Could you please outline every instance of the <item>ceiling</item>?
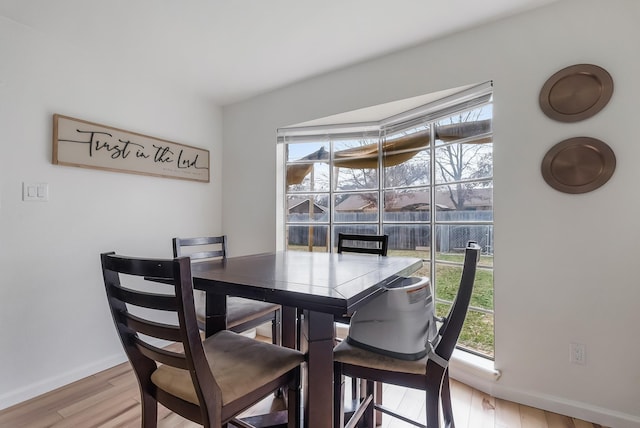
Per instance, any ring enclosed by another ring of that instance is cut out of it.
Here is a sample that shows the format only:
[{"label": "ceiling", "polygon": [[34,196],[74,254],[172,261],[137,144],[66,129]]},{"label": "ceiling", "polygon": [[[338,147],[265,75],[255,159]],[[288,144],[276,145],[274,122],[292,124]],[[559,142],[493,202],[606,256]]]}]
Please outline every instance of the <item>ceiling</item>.
[{"label": "ceiling", "polygon": [[556,0],[285,0],[0,0],[0,15],[31,28],[48,39],[106,58],[112,58],[114,63],[155,82],[172,85],[203,94],[219,105],[225,105],[317,75],[427,41],[551,3]]}]

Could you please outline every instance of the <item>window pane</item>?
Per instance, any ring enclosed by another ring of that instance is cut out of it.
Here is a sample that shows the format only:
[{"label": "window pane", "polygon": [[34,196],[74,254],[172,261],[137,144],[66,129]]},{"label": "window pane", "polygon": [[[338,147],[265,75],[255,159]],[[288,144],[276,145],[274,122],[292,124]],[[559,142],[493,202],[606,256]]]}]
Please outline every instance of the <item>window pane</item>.
[{"label": "window pane", "polygon": [[312,195],[295,194],[287,196],[287,222],[293,223],[300,222],[329,222],[329,194]]},{"label": "window pane", "polygon": [[492,103],[484,106],[452,115],[436,123],[436,146],[449,142],[454,142],[460,140],[466,140],[475,144],[487,143],[492,141],[492,136],[490,135],[492,131]]},{"label": "window pane", "polygon": [[430,224],[399,225],[386,223],[384,226],[384,234],[389,235],[389,248],[388,255],[412,257],[417,257],[426,260],[430,259]]},{"label": "window pane", "polygon": [[492,182],[482,182],[478,183],[461,183],[436,187],[436,221],[458,221],[462,222],[479,221],[493,221],[493,189]]},{"label": "window pane", "polygon": [[[450,225],[436,225],[436,260],[462,262],[464,255],[464,250],[469,240],[476,241],[480,247],[483,255],[493,256],[493,225]],[[488,266],[492,266],[492,257],[481,257],[480,265]]]},{"label": "window pane", "polygon": [[287,250],[315,252],[328,252],[327,241],[329,226],[311,225],[289,225],[286,227],[287,239]]},{"label": "window pane", "polygon": [[350,167],[354,166],[358,167],[377,168],[378,164],[379,135],[376,133],[375,135],[367,134],[363,134],[335,135],[331,137],[333,143],[334,155],[334,165],[344,167]]},{"label": "window pane", "polygon": [[365,224],[351,224],[347,225],[340,225],[334,226],[334,238],[336,241],[335,246],[337,246],[337,237],[338,233],[355,234],[371,234],[375,235],[378,234],[378,230],[377,225]]},{"label": "window pane", "polygon": [[328,163],[324,162],[310,162],[306,163],[287,164],[286,176],[287,192],[312,191],[329,191],[330,187],[330,168]]},{"label": "window pane", "polygon": [[[492,314],[475,311],[470,309],[467,314],[458,342],[458,346],[471,350],[490,357],[494,357],[494,318]],[[440,303],[436,303],[436,312],[438,316],[446,316],[451,305]]]},{"label": "window pane", "polygon": [[372,192],[370,193],[335,194],[334,203],[334,221],[339,222],[378,222],[378,192]]},{"label": "window pane", "polygon": [[435,151],[435,177],[436,183],[447,183],[474,179],[491,178],[493,171],[493,146],[490,142],[483,144],[453,144],[437,147]]},{"label": "window pane", "polygon": [[428,187],[420,189],[413,189],[386,191],[384,194],[384,222],[408,222],[429,221],[431,216],[430,205],[430,196]]},{"label": "window pane", "polygon": [[342,191],[347,190],[353,190],[376,189],[378,186],[378,169],[339,167],[334,168],[335,180],[335,185],[334,190]]},{"label": "window pane", "polygon": [[400,135],[388,137],[383,146],[384,184],[386,188],[426,185],[430,184],[429,163],[429,152],[428,148],[430,135],[430,131],[428,127],[418,132],[408,133],[404,133]]},{"label": "window pane", "polygon": [[385,188],[406,187],[428,185],[430,184],[429,170],[430,168],[428,151],[421,151],[416,153],[414,157],[400,164],[389,166],[385,163],[384,174],[384,180]]},{"label": "window pane", "polygon": [[[462,272],[462,266],[455,266],[436,263],[435,284],[435,291],[437,299],[452,302],[455,297],[458,290]],[[470,305],[480,309],[493,310],[493,274],[492,270],[480,268],[476,270],[476,275]]]},{"label": "window pane", "polygon": [[287,162],[289,163],[297,161],[329,160],[329,140],[325,141],[319,141],[300,143],[287,144]]},{"label": "window pane", "polygon": [[358,137],[349,137],[337,138],[333,140],[334,154],[334,175],[335,181],[334,190],[343,190],[376,189],[378,186],[378,154],[379,146],[377,138],[372,138],[368,136],[362,136]]}]

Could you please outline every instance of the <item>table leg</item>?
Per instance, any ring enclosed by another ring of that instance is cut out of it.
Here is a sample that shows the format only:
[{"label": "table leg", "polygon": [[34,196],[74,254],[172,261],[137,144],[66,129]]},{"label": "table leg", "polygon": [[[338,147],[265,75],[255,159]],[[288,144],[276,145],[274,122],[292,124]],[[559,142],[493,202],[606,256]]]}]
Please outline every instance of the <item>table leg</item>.
[{"label": "table leg", "polygon": [[226,321],[227,315],[226,296],[219,295],[212,293],[206,293],[206,297],[205,310],[206,314],[205,321],[205,336],[208,337],[219,331],[227,329]]},{"label": "table leg", "polygon": [[301,349],[308,351],[306,380],[307,386],[304,399],[305,405],[304,419],[305,427],[310,428],[324,428],[331,427],[333,420],[333,358],[334,334],[333,315],[329,314],[311,311],[304,311],[304,319]]},{"label": "table leg", "polygon": [[281,325],[282,331],[282,345],[289,348],[295,349],[299,349],[298,339],[297,308],[292,307],[282,306],[282,313]]}]

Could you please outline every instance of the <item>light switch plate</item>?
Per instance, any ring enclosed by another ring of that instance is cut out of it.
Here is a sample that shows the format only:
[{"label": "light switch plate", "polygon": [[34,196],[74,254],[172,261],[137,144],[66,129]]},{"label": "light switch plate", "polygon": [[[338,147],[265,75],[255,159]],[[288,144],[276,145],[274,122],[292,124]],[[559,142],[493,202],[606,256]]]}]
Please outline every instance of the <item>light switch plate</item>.
[{"label": "light switch plate", "polygon": [[49,200],[49,188],[48,183],[33,183],[23,182],[23,201],[34,201],[45,202]]}]

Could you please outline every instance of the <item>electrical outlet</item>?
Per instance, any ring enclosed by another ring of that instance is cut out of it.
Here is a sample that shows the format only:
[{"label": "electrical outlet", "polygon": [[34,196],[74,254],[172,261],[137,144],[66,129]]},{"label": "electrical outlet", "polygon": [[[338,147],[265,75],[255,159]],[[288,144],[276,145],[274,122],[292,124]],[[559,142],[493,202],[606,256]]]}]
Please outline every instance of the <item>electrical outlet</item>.
[{"label": "electrical outlet", "polygon": [[570,343],[570,363],[582,365],[586,364],[586,347],[584,344],[576,343]]}]

